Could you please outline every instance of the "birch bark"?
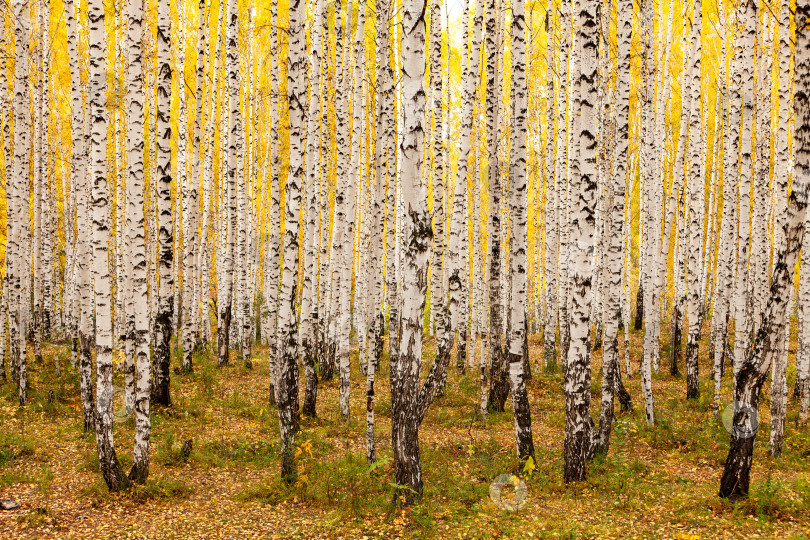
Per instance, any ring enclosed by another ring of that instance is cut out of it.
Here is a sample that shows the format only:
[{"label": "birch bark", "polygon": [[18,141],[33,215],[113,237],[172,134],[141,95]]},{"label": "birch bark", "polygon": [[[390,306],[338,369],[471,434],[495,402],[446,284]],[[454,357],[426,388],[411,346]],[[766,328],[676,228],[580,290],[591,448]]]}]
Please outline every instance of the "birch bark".
[{"label": "birch bark", "polygon": [[110,210],[110,195],[107,180],[107,115],[105,109],[107,87],[106,83],[107,49],[104,21],[104,8],[101,0],[90,0],[88,7],[90,56],[89,69],[89,104],[91,118],[89,177],[92,183],[91,193],[92,205],[92,268],[96,329],[96,436],[98,460],[102,475],[110,491],[118,491],[126,488],[129,483],[117,458],[113,437],[112,401],[113,397],[113,347],[111,297],[111,280],[108,253]]},{"label": "birch bark", "polygon": [[151,428],[150,413],[150,396],[151,378],[149,340],[146,253],[144,238],[144,166],[143,162],[144,136],[144,88],[142,76],[143,0],[130,0],[128,7],[128,35],[129,47],[128,54],[129,104],[127,130],[127,166],[129,174],[127,181],[127,225],[129,258],[131,262],[131,294],[134,319],[130,339],[134,346],[136,371],[135,414],[135,440],[133,454],[133,465],[129,478],[138,483],[144,483],[149,471],[149,453]]},{"label": "birch bark", "polygon": [[173,264],[173,248],[174,226],[172,215],[171,189],[172,185],[171,166],[171,125],[170,120],[171,98],[171,16],[169,3],[163,2],[158,5],[158,28],[157,33],[159,73],[157,82],[158,92],[157,115],[157,189],[158,267],[159,279],[157,293],[157,311],[154,323],[155,338],[153,372],[152,400],[157,404],[167,406],[171,404],[170,391],[170,363],[172,324],[174,303],[173,292],[174,275]]},{"label": "birch bark", "polygon": [[[290,5],[288,37],[289,41],[287,71],[287,93],[289,106],[290,138],[290,162],[286,184],[284,251],[284,265],[281,282],[279,308],[279,375],[276,389],[281,439],[281,475],[285,482],[294,483],[296,476],[294,457],[294,438],[298,423],[298,324],[296,315],[296,291],[298,280],[299,244],[299,223],[298,216],[301,204],[301,189],[304,173],[304,159],[306,139],[306,92],[305,71],[306,65],[305,0],[293,0]],[[232,27],[236,28],[237,0],[231,0]]]}]

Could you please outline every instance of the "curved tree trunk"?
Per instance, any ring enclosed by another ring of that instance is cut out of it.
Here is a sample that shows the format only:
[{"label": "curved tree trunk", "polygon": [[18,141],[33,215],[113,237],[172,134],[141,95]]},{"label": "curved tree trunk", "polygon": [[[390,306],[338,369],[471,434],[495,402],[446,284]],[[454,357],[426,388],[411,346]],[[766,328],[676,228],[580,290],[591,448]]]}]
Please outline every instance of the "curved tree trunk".
[{"label": "curved tree trunk", "polygon": [[805,0],[799,0],[796,13],[795,102],[796,127],[794,139],[796,161],[794,172],[793,187],[788,202],[788,212],[784,227],[784,243],[779,248],[775,264],[769,298],[765,308],[762,323],[755,337],[752,350],[746,354],[743,363],[737,367],[738,375],[735,383],[736,403],[730,447],[721,481],[719,495],[728,498],[747,497],[749,489],[750,475],[758,418],[757,414],[759,395],[773,361],[781,355],[785,341],[782,333],[786,324],[786,315],[796,258],[801,247],[805,231],[808,196],[807,189],[810,182],[810,31],[807,26],[810,21],[810,4]]}]

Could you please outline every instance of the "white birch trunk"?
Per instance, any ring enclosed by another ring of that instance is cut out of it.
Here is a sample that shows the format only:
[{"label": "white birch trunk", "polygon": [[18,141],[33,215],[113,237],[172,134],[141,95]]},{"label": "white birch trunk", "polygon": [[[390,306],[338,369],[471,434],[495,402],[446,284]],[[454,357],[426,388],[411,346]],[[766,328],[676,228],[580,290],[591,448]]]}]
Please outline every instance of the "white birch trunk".
[{"label": "white birch trunk", "polygon": [[[297,358],[298,326],[296,314],[296,289],[298,281],[299,243],[299,214],[301,203],[301,190],[304,174],[304,159],[306,139],[306,90],[305,71],[306,67],[305,2],[301,0],[294,0],[290,5],[288,62],[287,67],[287,92],[289,107],[290,143],[290,162],[286,186],[284,250],[284,265],[281,282],[279,308],[279,375],[276,388],[281,440],[281,475],[285,482],[292,484],[295,480],[294,450],[294,436],[297,429],[298,393],[298,373]],[[232,27],[236,28],[236,0],[231,0]]]},{"label": "white birch trunk", "polygon": [[109,491],[117,491],[126,488],[129,483],[117,459],[113,437],[112,401],[113,397],[113,348],[110,263],[108,257],[109,226],[111,214],[110,209],[110,192],[107,181],[107,114],[105,110],[106,92],[107,45],[104,24],[104,10],[101,0],[90,0],[88,7],[90,55],[89,80],[89,107],[91,111],[91,123],[89,177],[92,183],[91,191],[92,207],[92,273],[94,290],[96,331],[96,437],[99,466]]},{"label": "white birch trunk", "polygon": [[157,192],[156,202],[157,218],[158,261],[157,270],[159,277],[157,293],[157,310],[154,323],[154,350],[152,400],[159,405],[170,406],[170,362],[172,325],[174,302],[173,290],[174,276],[173,254],[174,226],[172,215],[171,189],[172,185],[171,166],[171,126],[170,119],[171,97],[171,18],[168,4],[161,3],[158,8],[158,29],[157,33],[159,73],[157,83],[158,90],[157,115],[157,152],[156,156],[157,168],[155,181]]}]

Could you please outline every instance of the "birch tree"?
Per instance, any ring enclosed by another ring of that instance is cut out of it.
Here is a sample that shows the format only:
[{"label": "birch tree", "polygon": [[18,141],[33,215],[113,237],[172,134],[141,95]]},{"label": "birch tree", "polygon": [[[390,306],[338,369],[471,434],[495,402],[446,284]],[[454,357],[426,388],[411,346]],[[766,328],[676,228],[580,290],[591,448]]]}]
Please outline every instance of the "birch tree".
[{"label": "birch tree", "polygon": [[89,82],[89,106],[91,113],[90,158],[88,174],[91,182],[92,216],[92,273],[94,288],[96,331],[96,437],[98,458],[102,475],[110,491],[118,491],[127,487],[129,483],[117,458],[113,437],[112,401],[113,397],[113,353],[111,280],[108,255],[110,208],[110,196],[107,181],[107,124],[105,108],[107,87],[106,83],[107,49],[104,21],[104,8],[101,0],[90,0],[88,8],[90,53]]},{"label": "birch tree", "polygon": [[202,149],[201,126],[204,97],[203,92],[204,65],[207,36],[208,21],[206,16],[205,1],[201,0],[198,11],[199,23],[196,68],[196,80],[194,129],[192,143],[192,173],[183,195],[183,329],[182,337],[183,353],[182,370],[186,372],[193,371],[192,356],[198,342],[197,330],[197,299],[194,293],[198,274],[198,260],[200,256],[197,238],[199,201],[198,194],[202,171],[201,153]]},{"label": "birch tree", "polygon": [[695,0],[691,24],[692,37],[691,64],[688,76],[691,80],[691,109],[689,131],[690,163],[689,184],[690,201],[689,208],[689,248],[687,265],[689,330],[686,354],[687,386],[687,398],[697,398],[699,393],[698,366],[698,349],[701,329],[699,276],[702,245],[704,199],[704,178],[701,172],[702,149],[700,145],[700,100],[701,81],[700,76],[702,5],[701,0]]},{"label": "birch tree", "polygon": [[10,358],[13,378],[17,381],[19,406],[26,406],[27,391],[26,329],[27,325],[26,296],[28,273],[27,254],[30,235],[29,226],[29,184],[28,180],[29,160],[28,148],[29,140],[30,113],[28,104],[29,92],[27,83],[29,55],[29,26],[30,10],[29,3],[21,0],[14,1],[15,65],[14,92],[14,152],[12,178],[7,184],[8,211],[6,237],[7,241],[6,270],[8,291]]},{"label": "birch tree", "polygon": [[[236,193],[237,187],[237,148],[241,119],[239,92],[239,75],[237,35],[238,20],[234,0],[229,0],[227,7],[226,50],[227,96],[228,126],[226,166],[227,176],[227,187],[224,194],[225,203],[226,231],[223,248],[223,277],[222,282],[223,292],[219,307],[218,336],[218,366],[228,365],[233,312],[232,308],[234,297],[235,246],[237,223]],[[275,355],[271,348],[270,361],[271,384],[273,383],[275,374],[274,365]]]},{"label": "birch tree", "polygon": [[614,415],[614,398],[621,375],[620,370],[618,334],[621,311],[625,201],[625,187],[627,180],[627,171],[630,83],[630,49],[632,34],[632,1],[625,0],[618,6],[617,51],[616,117],[617,137],[615,168],[610,180],[606,202],[610,204],[606,227],[608,238],[606,261],[608,279],[605,315],[604,340],[602,367],[601,411],[598,431],[594,438],[594,452],[607,454]]},{"label": "birch tree", "polygon": [[170,120],[171,98],[171,16],[169,3],[159,3],[158,10],[157,39],[159,72],[157,82],[157,152],[155,158],[157,163],[156,180],[157,189],[158,265],[159,279],[157,293],[157,310],[154,323],[154,344],[152,399],[156,404],[167,406],[171,405],[170,390],[170,363],[172,324],[174,304],[173,291],[174,274],[173,265],[173,234],[174,230],[171,195],[172,180],[171,171],[171,125]]},{"label": "birch tree", "polygon": [[151,369],[150,362],[146,252],[144,240],[144,167],[143,163],[144,135],[144,109],[143,104],[144,88],[142,74],[143,0],[130,0],[128,6],[128,39],[130,47],[128,53],[128,86],[129,104],[127,130],[127,160],[129,175],[127,182],[127,227],[129,256],[132,262],[131,275],[131,293],[133,301],[134,323],[133,334],[130,338],[134,346],[136,370],[135,417],[136,426],[132,469],[129,476],[135,482],[144,483],[149,472],[149,452],[151,427],[150,412]]},{"label": "birch tree", "polygon": [[498,46],[496,34],[497,13],[495,0],[489,0],[487,8],[486,39],[487,65],[486,123],[487,143],[489,155],[487,169],[489,188],[489,218],[487,238],[489,281],[489,304],[490,318],[489,325],[490,389],[487,407],[492,410],[503,411],[509,390],[509,379],[503,365],[503,324],[501,300],[501,209],[501,190],[498,150],[498,133],[499,89],[500,72],[498,64]]},{"label": "birch tree", "polygon": [[512,282],[512,290],[510,303],[511,319],[511,334],[508,338],[508,356],[511,391],[515,421],[517,451],[519,462],[523,465],[530,460],[534,462],[534,447],[531,426],[531,415],[526,387],[523,357],[523,350],[527,329],[525,318],[527,309],[526,300],[528,231],[527,226],[527,198],[526,163],[527,111],[528,107],[526,74],[525,17],[524,0],[512,0],[511,42],[513,115],[510,174],[510,195],[512,210],[512,233],[514,240],[511,246],[510,271]]},{"label": "birch tree", "polygon": [[[793,161],[788,142],[788,126],[790,119],[790,58],[791,54],[790,37],[790,5],[784,0],[779,13],[779,45],[778,49],[779,67],[779,77],[778,128],[775,147],[775,159],[774,182],[772,188],[774,197],[773,220],[773,246],[781,246],[784,242],[784,225],[786,218],[786,199],[788,191],[788,181],[789,163]],[[787,346],[783,346],[784,353],[775,358],[772,367],[771,415],[770,454],[778,458],[782,451],[788,395],[787,374]],[[787,324],[781,329],[784,339],[789,339],[791,309],[787,311]],[[797,359],[797,378],[800,378],[801,370]],[[787,291],[792,299],[793,292],[791,286]],[[808,274],[804,274],[805,282]]]},{"label": "birch tree", "polygon": [[[304,28],[306,3],[302,0],[294,0],[290,5],[287,78],[290,130],[290,163],[286,185],[286,201],[285,205],[286,223],[284,238],[284,264],[281,283],[279,307],[279,334],[280,340],[278,382],[276,390],[281,438],[281,475],[285,482],[294,483],[296,476],[294,457],[294,436],[297,429],[298,401],[298,325],[296,315],[296,289],[298,281],[299,237],[298,215],[300,210],[306,135],[306,86],[305,82],[306,40]],[[236,28],[237,7],[236,0],[231,0],[231,27]]]},{"label": "birch tree", "polygon": [[796,49],[794,79],[795,96],[794,106],[796,122],[794,137],[795,166],[792,189],[788,199],[788,209],[784,227],[784,242],[778,249],[769,296],[761,323],[750,350],[746,351],[743,362],[734,368],[738,373],[735,383],[735,403],[730,446],[720,484],[719,496],[726,498],[748,497],[755,439],[758,427],[758,403],[761,388],[767,378],[772,363],[782,352],[784,345],[783,330],[786,324],[786,312],[796,259],[804,238],[808,199],[808,183],[810,179],[810,28],[810,2],[799,0],[796,10]]},{"label": "birch tree", "polygon": [[427,190],[422,181],[425,106],[424,77],[426,65],[425,56],[425,22],[426,0],[405,0],[402,18],[403,33],[402,52],[403,136],[400,146],[402,163],[401,176],[403,201],[408,211],[403,224],[405,240],[403,244],[402,301],[399,323],[397,357],[391,359],[392,444],[395,480],[397,487],[397,497],[406,505],[411,505],[421,499],[423,485],[418,437],[419,420],[418,409],[419,376],[422,354],[423,318],[427,285],[426,280],[429,252],[432,234],[431,219],[427,206]]},{"label": "birch tree", "polygon": [[319,317],[315,268],[318,202],[320,187],[318,183],[320,170],[318,162],[319,154],[319,136],[326,136],[318,131],[320,117],[319,113],[322,90],[319,83],[321,67],[321,22],[323,1],[315,0],[313,6],[313,24],[309,27],[312,43],[309,55],[309,102],[308,106],[305,161],[308,205],[306,212],[305,251],[304,259],[305,263],[301,307],[301,345],[303,360],[306,372],[306,392],[302,411],[304,415],[315,417],[318,380],[316,368],[318,362],[318,348],[316,334]]}]

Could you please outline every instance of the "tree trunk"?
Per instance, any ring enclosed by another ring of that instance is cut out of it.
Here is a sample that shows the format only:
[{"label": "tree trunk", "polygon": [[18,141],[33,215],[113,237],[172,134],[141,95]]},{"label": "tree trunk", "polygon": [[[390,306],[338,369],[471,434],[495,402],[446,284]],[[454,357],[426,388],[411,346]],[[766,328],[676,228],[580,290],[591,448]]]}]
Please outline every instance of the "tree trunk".
[{"label": "tree trunk", "polygon": [[498,13],[495,6],[495,0],[490,0],[487,7],[486,40],[487,63],[486,67],[487,81],[486,108],[487,112],[486,123],[487,143],[489,156],[487,170],[489,186],[489,214],[488,235],[489,303],[490,318],[489,323],[490,388],[487,409],[503,412],[510,388],[508,372],[504,364],[503,343],[503,325],[501,299],[501,235],[501,194],[502,190],[498,151],[499,138],[498,127],[498,119],[500,96],[500,76],[498,46],[496,31]]},{"label": "tree trunk", "polygon": [[580,64],[576,66],[574,111],[578,111],[575,122],[576,149],[572,165],[571,182],[572,205],[570,220],[567,225],[571,230],[570,258],[572,288],[570,322],[570,346],[564,369],[564,386],[566,409],[566,420],[564,450],[564,477],[566,482],[581,481],[586,478],[586,457],[590,450],[590,335],[591,285],[593,278],[591,253],[594,248],[594,218],[596,189],[596,165],[595,138],[598,128],[595,108],[597,95],[597,69],[598,7],[595,1],[584,0],[579,8],[576,45],[579,50]]},{"label": "tree trunk", "polygon": [[144,90],[141,59],[143,32],[143,0],[130,0],[128,18],[129,63],[128,72],[128,83],[129,104],[127,130],[127,160],[129,175],[127,182],[127,218],[128,248],[132,266],[130,279],[132,304],[134,317],[133,333],[130,339],[134,347],[137,376],[135,398],[135,440],[133,454],[133,466],[128,478],[139,483],[144,483],[148,475],[151,424],[150,419],[150,396],[151,378],[149,340],[146,253],[144,240],[144,174],[143,159],[144,137],[144,111],[143,102]]},{"label": "tree trunk", "polygon": [[[790,72],[789,68],[791,51],[790,42],[790,6],[788,0],[782,0],[779,18],[779,125],[777,134],[774,182],[774,214],[773,225],[774,233],[773,242],[776,247],[784,244],[784,225],[786,220],[789,167],[793,157],[788,144],[788,130],[790,119]],[[787,351],[789,347],[785,346],[782,354],[775,358],[773,365],[771,401],[771,419],[770,452],[773,456],[779,456],[782,451],[788,394],[787,381]],[[791,309],[787,311],[787,322],[782,331],[785,340],[789,341]],[[797,379],[800,379],[799,361],[797,352]],[[807,274],[804,274],[804,281],[807,281]]]},{"label": "tree trunk", "polygon": [[110,208],[109,204],[110,196],[107,180],[107,125],[105,109],[106,93],[107,46],[104,25],[104,10],[101,0],[91,0],[88,6],[90,57],[89,82],[89,105],[91,112],[91,124],[89,177],[92,183],[92,242],[93,246],[92,273],[95,295],[96,345],[96,437],[98,458],[101,472],[110,491],[118,491],[127,487],[129,483],[118,461],[113,440],[112,408],[113,392],[113,345],[111,299],[111,281],[108,254]]},{"label": "tree trunk", "polygon": [[199,21],[196,72],[195,112],[192,151],[192,173],[183,197],[183,338],[183,350],[182,371],[187,372],[193,371],[192,356],[198,342],[197,330],[198,326],[196,303],[199,301],[194,293],[198,272],[198,259],[202,256],[198,250],[197,232],[198,228],[198,187],[201,182],[201,153],[202,149],[201,128],[203,104],[204,98],[203,93],[204,63],[207,44],[207,20],[204,0],[199,3],[198,13]]},{"label": "tree trunk", "polygon": [[525,13],[523,0],[512,0],[511,42],[513,115],[510,174],[510,201],[512,209],[512,234],[510,268],[512,283],[511,306],[511,333],[508,337],[508,355],[511,390],[515,421],[517,454],[521,468],[528,460],[535,461],[531,422],[531,415],[525,381],[524,360],[524,340],[527,336],[526,316],[527,252],[528,242],[527,215],[526,147],[528,102],[527,98],[525,29]]},{"label": "tree trunk", "polygon": [[628,6],[626,0],[619,7],[618,47],[617,51],[618,75],[616,91],[616,124],[618,128],[616,153],[616,169],[610,179],[609,192],[611,196],[605,199],[610,205],[605,231],[608,236],[608,244],[605,263],[608,277],[604,334],[604,347],[602,361],[602,395],[599,428],[594,440],[594,453],[608,453],[611,429],[614,418],[614,397],[618,391],[617,385],[621,377],[619,360],[618,337],[619,324],[622,315],[621,310],[623,259],[625,186],[627,179],[627,165],[629,121],[630,74],[630,48],[632,33],[632,6]]},{"label": "tree trunk", "polygon": [[701,166],[703,156],[700,141],[701,128],[700,123],[701,82],[700,75],[702,9],[701,0],[695,0],[694,9],[691,22],[692,37],[691,64],[688,76],[691,80],[691,110],[689,130],[690,164],[689,183],[690,202],[689,207],[689,247],[687,263],[688,299],[687,303],[689,326],[685,361],[687,374],[687,399],[696,399],[699,394],[698,363],[698,353],[701,328],[700,303],[701,293],[699,285],[700,279],[699,273],[701,269],[699,264],[702,250],[704,198],[704,178]]},{"label": "tree trunk", "polygon": [[[738,35],[734,47],[724,47],[728,51],[732,51],[732,57],[729,62],[729,85],[723,95],[723,112],[728,109],[724,132],[725,140],[723,174],[723,204],[717,272],[715,308],[712,317],[716,324],[714,347],[714,373],[715,389],[713,407],[718,415],[722,376],[728,339],[728,324],[733,290],[734,236],[736,202],[735,191],[737,179],[737,165],[739,161],[740,104],[740,89],[736,66],[738,62],[737,45],[741,39]],[[736,26],[737,14],[735,9],[728,26],[731,30]],[[727,34],[729,29],[723,29]]]},{"label": "tree trunk", "polygon": [[156,157],[157,167],[157,190],[158,262],[159,282],[157,294],[157,311],[154,324],[155,338],[153,370],[152,400],[157,404],[167,406],[171,405],[170,390],[170,365],[173,306],[173,285],[174,281],[173,260],[173,239],[174,227],[172,215],[171,189],[172,185],[171,166],[171,126],[170,119],[171,97],[171,16],[168,4],[160,4],[158,11],[158,29],[157,34],[159,73],[157,83],[158,88],[157,123],[158,144]]},{"label": "tree trunk", "polygon": [[26,334],[28,314],[29,246],[30,241],[29,192],[28,174],[29,166],[29,144],[30,118],[28,81],[29,43],[29,24],[30,8],[28,2],[14,1],[15,52],[14,111],[14,134],[13,181],[7,184],[10,199],[7,222],[7,268],[9,296],[10,358],[12,369],[12,378],[17,381],[19,406],[24,407],[26,403],[28,382],[27,377]]},{"label": "tree trunk", "polygon": [[404,221],[404,262],[401,280],[402,286],[402,309],[399,321],[397,358],[391,362],[392,442],[396,488],[395,499],[408,507],[421,499],[423,485],[418,437],[418,394],[422,349],[423,319],[427,284],[426,279],[430,246],[432,238],[431,219],[427,206],[427,194],[422,179],[424,136],[425,93],[423,87],[425,68],[425,0],[405,0],[402,23],[403,23],[402,83],[404,111],[403,137],[400,148],[402,159],[401,179],[404,204],[408,211]]},{"label": "tree trunk", "polygon": [[781,355],[785,341],[782,333],[786,324],[786,315],[796,258],[803,241],[808,199],[807,189],[810,178],[810,32],[807,27],[810,20],[810,4],[805,0],[799,0],[796,12],[795,104],[796,126],[794,137],[796,159],[792,191],[788,200],[788,213],[784,228],[784,243],[780,246],[774,269],[770,293],[761,324],[754,339],[752,349],[746,353],[742,364],[735,367],[738,374],[735,383],[735,409],[730,447],[720,485],[719,496],[729,498],[748,497],[754,443],[758,426],[758,405],[759,395],[773,361]]},{"label": "tree trunk", "polygon": [[[226,49],[227,91],[228,131],[226,168],[227,174],[227,185],[224,196],[226,206],[227,230],[224,241],[223,272],[222,284],[223,290],[222,300],[219,306],[218,339],[218,363],[220,367],[228,364],[232,321],[233,317],[232,306],[234,297],[235,239],[236,241],[237,215],[236,193],[237,187],[237,148],[241,118],[239,92],[240,85],[237,43],[237,14],[232,0],[227,5]],[[274,352],[271,347],[270,357],[271,375],[271,384],[273,379]]]},{"label": "tree trunk", "polygon": [[796,356],[796,387],[799,404],[799,417],[802,422],[807,422],[810,411],[810,248],[809,243],[805,240],[802,250],[801,256],[800,277],[798,305],[798,340]]},{"label": "tree trunk", "polygon": [[739,211],[737,249],[737,280],[735,288],[735,316],[734,373],[735,380],[749,350],[751,325],[751,316],[749,308],[748,277],[751,177],[752,161],[752,139],[754,91],[754,55],[756,43],[756,23],[758,15],[758,4],[752,0],[747,0],[740,8],[740,23],[743,27],[743,33],[738,40],[741,55],[740,84],[742,91],[742,123],[740,173],[740,179],[738,185],[738,199]]},{"label": "tree trunk", "polygon": [[[294,0],[290,5],[288,62],[287,66],[290,137],[290,163],[286,186],[286,201],[285,205],[286,223],[284,238],[284,265],[280,290],[279,333],[279,375],[276,388],[281,440],[281,476],[286,483],[291,484],[296,480],[294,435],[298,425],[298,372],[297,359],[298,326],[296,315],[296,288],[298,283],[299,237],[298,217],[301,204],[301,189],[304,173],[303,165],[306,139],[306,83],[305,79],[306,43],[304,30],[305,16],[305,3],[301,0]],[[236,0],[231,0],[231,27],[237,29],[237,10]]]},{"label": "tree trunk", "polygon": [[318,196],[320,187],[318,181],[319,174],[318,154],[320,149],[318,145],[319,123],[319,110],[321,94],[319,83],[321,64],[320,38],[322,1],[316,0],[313,15],[314,19],[311,28],[312,48],[309,54],[309,77],[310,97],[307,123],[305,164],[306,168],[308,205],[305,216],[306,224],[305,237],[304,274],[301,307],[301,347],[306,376],[306,390],[302,411],[305,416],[316,417],[317,382],[318,383],[316,368],[318,358],[317,343],[315,332],[318,322],[317,288],[315,281],[315,256],[317,229]]}]

